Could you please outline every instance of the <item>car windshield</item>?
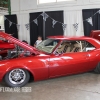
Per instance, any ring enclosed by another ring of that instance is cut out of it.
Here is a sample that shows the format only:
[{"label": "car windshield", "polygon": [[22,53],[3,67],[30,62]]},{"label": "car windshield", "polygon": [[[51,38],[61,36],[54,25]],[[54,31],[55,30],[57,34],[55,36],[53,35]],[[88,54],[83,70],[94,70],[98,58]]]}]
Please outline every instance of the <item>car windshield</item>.
[{"label": "car windshield", "polygon": [[52,53],[53,49],[56,47],[59,42],[59,40],[51,39],[47,39],[45,40],[39,44],[36,48],[41,51],[48,53]]}]

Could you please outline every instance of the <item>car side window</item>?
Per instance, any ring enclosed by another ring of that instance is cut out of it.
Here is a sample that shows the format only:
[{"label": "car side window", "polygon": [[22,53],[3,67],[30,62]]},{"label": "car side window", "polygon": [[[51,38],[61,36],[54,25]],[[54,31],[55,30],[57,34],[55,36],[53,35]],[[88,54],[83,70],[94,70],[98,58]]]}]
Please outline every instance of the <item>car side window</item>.
[{"label": "car side window", "polygon": [[84,41],[84,44],[83,51],[86,52],[96,49],[97,48],[90,43],[86,41]]},{"label": "car side window", "polygon": [[59,53],[63,53],[70,52],[70,41],[63,41],[57,49],[56,52]]},{"label": "car side window", "polygon": [[82,41],[78,40],[79,41],[63,41],[57,49],[56,52],[60,54],[61,53],[72,53],[75,52],[73,53],[78,52],[87,52],[91,50],[94,50],[95,48],[93,45],[86,41]]}]

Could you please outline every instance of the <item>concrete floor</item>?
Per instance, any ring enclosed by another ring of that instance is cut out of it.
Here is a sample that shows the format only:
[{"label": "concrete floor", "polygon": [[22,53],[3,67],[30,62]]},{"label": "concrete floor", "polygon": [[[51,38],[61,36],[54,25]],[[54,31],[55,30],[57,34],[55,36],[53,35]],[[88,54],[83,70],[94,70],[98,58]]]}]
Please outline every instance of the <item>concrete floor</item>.
[{"label": "concrete floor", "polygon": [[[27,93],[21,91],[19,92],[10,93],[8,92],[0,92],[0,100],[99,100],[100,98],[100,76],[99,74],[91,73],[85,73],[83,74],[75,75],[64,77],[57,78],[53,79],[45,80],[46,81],[33,82],[29,83],[24,87],[31,87],[32,89],[32,91],[31,92],[27,92]],[[4,87],[6,85],[0,84],[0,87]]]}]

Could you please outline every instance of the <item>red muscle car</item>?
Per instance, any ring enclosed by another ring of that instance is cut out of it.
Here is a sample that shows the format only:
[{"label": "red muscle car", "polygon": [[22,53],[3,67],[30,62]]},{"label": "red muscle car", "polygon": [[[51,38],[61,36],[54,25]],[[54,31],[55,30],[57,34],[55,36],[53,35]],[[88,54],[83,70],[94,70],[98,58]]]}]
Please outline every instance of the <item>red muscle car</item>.
[{"label": "red muscle car", "polygon": [[1,59],[0,64],[0,79],[1,81],[4,80],[8,86],[15,87],[20,87],[25,85],[25,84],[29,82],[30,78],[33,78],[34,81],[45,80],[45,79],[54,78],[56,77],[68,75],[81,73],[94,70],[95,72],[100,73],[100,41],[96,39],[88,37],[76,37],[56,36],[51,36],[49,37],[41,43],[35,48],[27,44],[22,42],[15,38],[5,33],[1,32],[0,33],[0,37],[4,38],[14,44],[15,44],[15,49],[13,50],[8,50],[8,55],[6,55],[10,57],[5,57]]}]

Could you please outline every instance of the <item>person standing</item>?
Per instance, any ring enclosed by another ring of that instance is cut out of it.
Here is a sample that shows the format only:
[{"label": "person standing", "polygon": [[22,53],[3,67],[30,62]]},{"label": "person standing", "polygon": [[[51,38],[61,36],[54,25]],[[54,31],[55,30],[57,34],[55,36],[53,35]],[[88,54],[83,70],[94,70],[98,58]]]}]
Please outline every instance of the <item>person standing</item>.
[{"label": "person standing", "polygon": [[38,36],[38,38],[35,43],[34,45],[35,47],[40,43],[42,42],[42,37],[40,36]]}]

